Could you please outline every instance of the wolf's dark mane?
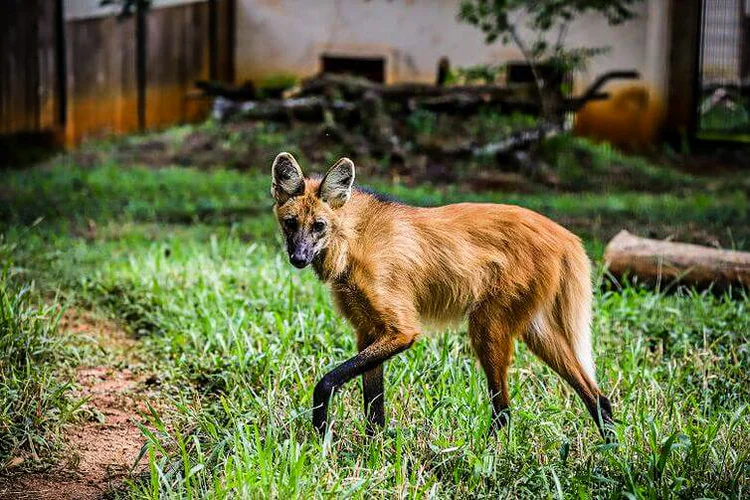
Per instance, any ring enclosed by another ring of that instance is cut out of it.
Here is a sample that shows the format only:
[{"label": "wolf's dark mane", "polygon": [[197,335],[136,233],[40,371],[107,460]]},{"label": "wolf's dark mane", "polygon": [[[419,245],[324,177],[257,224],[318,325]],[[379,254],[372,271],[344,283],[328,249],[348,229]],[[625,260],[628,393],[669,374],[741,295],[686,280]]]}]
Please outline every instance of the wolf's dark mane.
[{"label": "wolf's dark mane", "polygon": [[402,204],[404,203],[392,196],[384,193],[379,192],[367,186],[355,186],[355,190],[361,193],[366,194],[371,196],[377,200],[383,203],[398,204]]},{"label": "wolf's dark mane", "polygon": [[[368,186],[362,186],[356,185],[352,188],[357,192],[371,196],[379,202],[384,203],[404,205],[405,203],[395,197],[378,191]],[[311,180],[321,180],[325,177],[321,174],[317,173],[310,173],[307,178]]]}]

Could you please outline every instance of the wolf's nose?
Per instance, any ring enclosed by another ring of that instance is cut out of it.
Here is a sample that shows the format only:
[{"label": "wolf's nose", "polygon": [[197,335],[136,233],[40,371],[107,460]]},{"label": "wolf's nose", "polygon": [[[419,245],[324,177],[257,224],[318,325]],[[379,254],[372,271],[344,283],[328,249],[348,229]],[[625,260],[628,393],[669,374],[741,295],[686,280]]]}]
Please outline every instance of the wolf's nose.
[{"label": "wolf's nose", "polygon": [[290,261],[295,267],[300,268],[300,269],[305,267],[308,263],[307,259],[304,257],[300,255],[295,254],[295,255],[290,256]]}]

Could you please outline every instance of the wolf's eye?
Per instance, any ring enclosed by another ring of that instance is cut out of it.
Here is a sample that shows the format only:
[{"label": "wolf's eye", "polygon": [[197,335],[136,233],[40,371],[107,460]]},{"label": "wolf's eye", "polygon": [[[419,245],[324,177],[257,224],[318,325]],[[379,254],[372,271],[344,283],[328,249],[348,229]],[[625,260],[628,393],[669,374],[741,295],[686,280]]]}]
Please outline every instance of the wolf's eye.
[{"label": "wolf's eye", "polygon": [[326,225],[327,224],[323,221],[318,220],[313,223],[312,227],[313,231],[317,232],[321,232],[325,229]]},{"label": "wolf's eye", "polygon": [[297,226],[297,219],[292,217],[288,217],[288,218],[283,219],[283,224],[284,228],[290,231],[292,231],[296,230]]}]

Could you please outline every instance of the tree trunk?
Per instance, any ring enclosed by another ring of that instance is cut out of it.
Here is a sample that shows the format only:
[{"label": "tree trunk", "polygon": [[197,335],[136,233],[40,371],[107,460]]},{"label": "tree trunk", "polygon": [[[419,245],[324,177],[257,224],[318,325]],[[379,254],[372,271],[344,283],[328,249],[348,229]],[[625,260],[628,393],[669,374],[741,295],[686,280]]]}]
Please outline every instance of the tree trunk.
[{"label": "tree trunk", "polygon": [[724,290],[730,286],[739,287],[750,287],[750,253],[716,249],[697,245],[640,238],[623,230],[614,237],[606,247],[604,256],[606,264],[612,274],[619,277],[624,275],[637,276],[640,280],[651,283],[661,282],[666,284],[676,281],[683,284],[693,285],[699,288],[713,287]]}]

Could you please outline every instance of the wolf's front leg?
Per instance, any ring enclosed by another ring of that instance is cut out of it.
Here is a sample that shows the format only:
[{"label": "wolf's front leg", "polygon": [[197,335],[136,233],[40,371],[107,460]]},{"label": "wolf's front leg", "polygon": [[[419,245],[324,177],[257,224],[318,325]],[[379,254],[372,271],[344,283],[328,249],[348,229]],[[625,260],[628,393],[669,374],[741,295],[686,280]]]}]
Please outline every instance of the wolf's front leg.
[{"label": "wolf's front leg", "polygon": [[321,434],[325,434],[327,426],[327,416],[328,404],[336,389],[356,377],[379,367],[382,363],[410,347],[416,338],[416,334],[397,333],[379,339],[353,357],[325,375],[316,386],[313,395],[313,416],[312,421],[313,425]]},{"label": "wolf's front leg", "polygon": [[384,365],[381,365],[363,374],[362,377],[364,408],[365,415],[367,420],[366,427],[368,435],[372,435],[385,425],[384,402]]}]

